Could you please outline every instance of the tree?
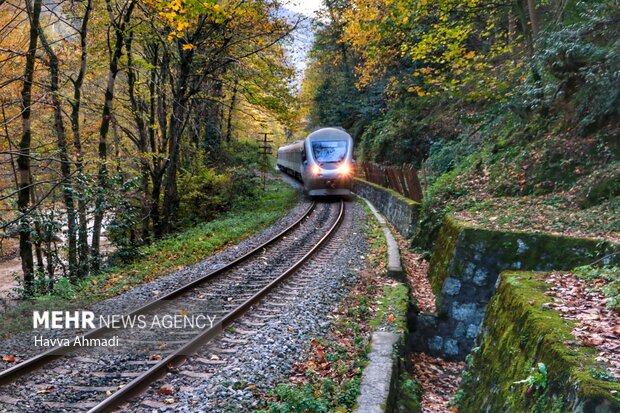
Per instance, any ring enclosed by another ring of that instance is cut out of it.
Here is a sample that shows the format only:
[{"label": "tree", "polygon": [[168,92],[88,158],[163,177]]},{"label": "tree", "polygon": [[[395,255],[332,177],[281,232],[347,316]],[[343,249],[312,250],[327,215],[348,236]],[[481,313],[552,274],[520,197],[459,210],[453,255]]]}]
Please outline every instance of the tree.
[{"label": "tree", "polygon": [[112,25],[115,38],[114,46],[110,51],[109,69],[99,132],[99,140],[98,153],[99,159],[98,184],[94,215],[93,233],[91,244],[92,266],[95,273],[99,270],[101,263],[100,244],[101,232],[106,205],[105,201],[108,175],[107,164],[107,137],[111,123],[116,79],[119,71],[119,64],[124,44],[125,32],[132,16],[133,11],[136,6],[136,0],[130,0],[124,3],[119,7],[120,11],[117,16],[111,0],[106,0],[106,7]]},{"label": "tree", "polygon": [[19,234],[19,248],[24,278],[24,288],[27,295],[32,294],[34,281],[34,264],[32,252],[31,224],[29,218],[31,205],[30,201],[33,182],[31,178],[30,161],[30,148],[32,137],[31,119],[32,105],[32,89],[34,73],[34,68],[40,24],[41,0],[33,0],[32,4],[27,0],[26,8],[30,24],[30,32],[23,78],[23,86],[21,94],[22,124],[22,134],[19,146],[19,153],[17,160],[19,175],[19,184],[17,206],[20,215]]}]

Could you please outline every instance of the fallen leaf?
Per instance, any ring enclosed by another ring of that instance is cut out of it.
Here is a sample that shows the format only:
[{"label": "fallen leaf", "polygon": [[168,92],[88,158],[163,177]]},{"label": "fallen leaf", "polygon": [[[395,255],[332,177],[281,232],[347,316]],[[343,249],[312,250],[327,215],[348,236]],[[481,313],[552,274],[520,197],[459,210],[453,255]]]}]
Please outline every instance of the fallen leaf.
[{"label": "fallen leaf", "polygon": [[166,395],[174,395],[175,392],[174,391],[172,387],[168,385],[164,385],[157,391],[161,394]]},{"label": "fallen leaf", "polygon": [[166,398],[168,399],[164,399],[163,402],[165,404],[171,404],[175,403],[175,399],[173,398]]},{"label": "fallen leaf", "polygon": [[4,357],[3,355],[2,361],[11,363],[16,361],[16,358],[14,356],[10,355],[5,355]]},{"label": "fallen leaf", "polygon": [[56,388],[53,386],[48,386],[47,388],[41,389],[36,392],[38,394],[45,394],[50,393]]}]

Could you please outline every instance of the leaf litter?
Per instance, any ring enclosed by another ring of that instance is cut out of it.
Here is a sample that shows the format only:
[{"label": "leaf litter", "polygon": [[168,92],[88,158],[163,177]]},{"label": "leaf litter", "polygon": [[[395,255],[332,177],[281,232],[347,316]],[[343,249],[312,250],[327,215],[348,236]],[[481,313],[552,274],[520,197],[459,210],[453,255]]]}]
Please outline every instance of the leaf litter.
[{"label": "leaf litter", "polygon": [[552,285],[545,294],[553,299],[553,303],[546,303],[545,307],[558,311],[564,319],[575,321],[577,326],[570,332],[576,340],[574,344],[595,348],[598,353],[595,360],[605,366],[615,381],[620,381],[620,311],[607,305],[611,298],[607,296],[603,292],[609,281],[599,278],[586,280],[578,277],[574,274],[563,272],[552,272],[544,280]]}]

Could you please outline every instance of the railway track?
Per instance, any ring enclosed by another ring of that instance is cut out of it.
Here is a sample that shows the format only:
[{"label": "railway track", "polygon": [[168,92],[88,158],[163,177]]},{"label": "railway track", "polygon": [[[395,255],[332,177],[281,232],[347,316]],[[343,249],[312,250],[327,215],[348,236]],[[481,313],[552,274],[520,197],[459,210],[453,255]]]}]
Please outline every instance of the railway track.
[{"label": "railway track", "polygon": [[[217,336],[307,262],[336,231],[344,216],[344,202],[334,203],[312,204],[298,220],[274,237],[223,267],[209,273],[133,311],[131,315],[171,313],[175,312],[208,313],[216,320],[203,330],[124,330],[98,329],[85,334],[88,338],[105,338],[115,334],[133,348],[129,352],[125,346],[119,354],[95,354],[84,349],[75,351],[65,348],[55,348],[0,372],[0,407],[12,411],[78,411],[101,412],[110,411],[149,388],[154,381],[179,368],[188,357]],[[38,369],[40,374],[33,374]]]}]

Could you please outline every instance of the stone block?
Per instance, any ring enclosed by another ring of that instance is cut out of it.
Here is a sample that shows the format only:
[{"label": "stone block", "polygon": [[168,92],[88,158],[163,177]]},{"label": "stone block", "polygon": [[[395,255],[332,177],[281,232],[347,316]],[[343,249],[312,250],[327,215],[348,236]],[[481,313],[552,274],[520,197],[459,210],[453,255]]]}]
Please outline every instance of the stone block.
[{"label": "stone block", "polygon": [[450,356],[455,356],[460,354],[458,341],[454,339],[448,339],[447,341],[446,339],[444,344],[443,349],[446,354]]},{"label": "stone block", "polygon": [[457,295],[460,291],[461,287],[461,283],[458,279],[450,277],[449,276],[444,283],[443,289],[443,293],[448,295],[453,296]]},{"label": "stone block", "polygon": [[458,321],[469,321],[475,318],[477,314],[478,306],[474,303],[463,303],[453,302],[452,305],[451,312],[450,316]]},{"label": "stone block", "polygon": [[481,268],[480,268],[475,271],[473,279],[474,284],[478,286],[483,286],[487,284],[488,276],[489,276],[488,272]]},{"label": "stone block", "polygon": [[441,351],[443,347],[443,338],[440,336],[435,336],[431,338],[430,338],[428,342],[429,349],[432,351],[437,352]]}]

